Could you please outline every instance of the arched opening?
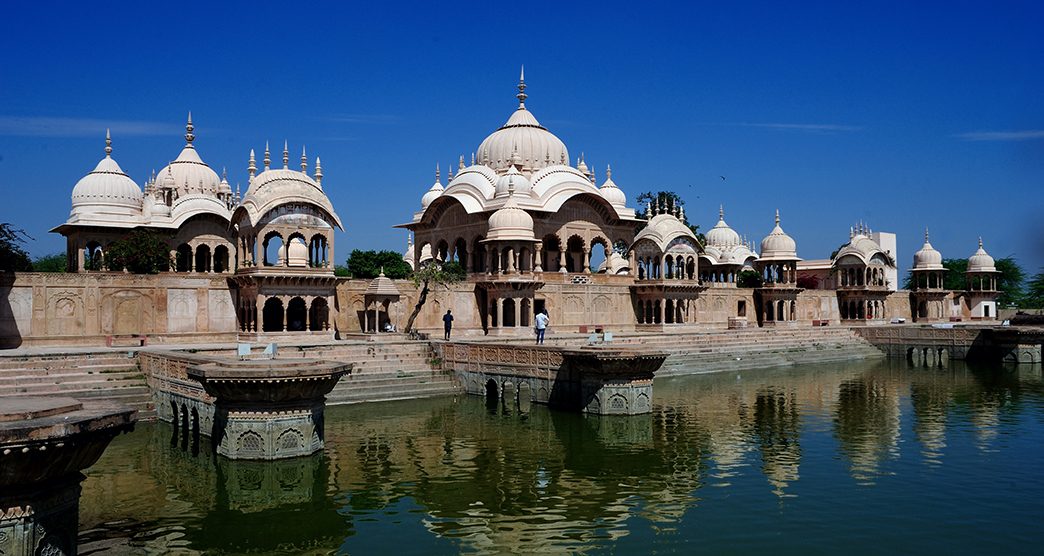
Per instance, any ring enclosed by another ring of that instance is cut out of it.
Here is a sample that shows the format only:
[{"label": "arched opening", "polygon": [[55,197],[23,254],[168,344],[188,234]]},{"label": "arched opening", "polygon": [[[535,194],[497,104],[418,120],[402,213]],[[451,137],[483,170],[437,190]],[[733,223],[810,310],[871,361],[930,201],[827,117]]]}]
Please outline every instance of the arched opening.
[{"label": "arched opening", "polygon": [[104,252],[99,242],[92,241],[87,243],[84,253],[84,266],[83,270],[93,271],[102,270],[104,266]]},{"label": "arched opening", "polygon": [[309,312],[309,330],[316,331],[328,330],[328,325],[329,307],[326,299],[322,297],[317,297],[312,302]]},{"label": "arched opening", "polygon": [[211,268],[210,257],[211,251],[209,246],[204,244],[205,245],[200,245],[196,248],[195,257],[195,272],[210,272]]},{"label": "arched opening", "polygon": [[448,243],[444,240],[440,240],[437,246],[436,252],[433,254],[436,259],[441,262],[446,262],[448,259]]},{"label": "arched opening", "polygon": [[590,265],[593,272],[607,272],[611,273],[611,269],[609,268],[607,263],[609,258],[610,248],[607,240],[603,238],[594,238],[591,243],[591,254]]},{"label": "arched opening", "polygon": [[499,389],[497,384],[494,379],[491,378],[487,380],[485,387],[486,392],[486,396],[488,400],[495,400],[499,399]]},{"label": "arched opening", "polygon": [[567,272],[576,273],[584,271],[584,241],[581,237],[574,235],[568,239],[566,247],[566,268]]},{"label": "arched opening", "polygon": [[278,332],[284,330],[284,309],[282,300],[276,297],[271,297],[266,300],[263,309],[263,331],[268,332]]},{"label": "arched opening", "polygon": [[213,258],[213,268],[214,272],[221,273],[227,272],[230,268],[229,263],[229,248],[223,245],[220,245],[215,248]]},{"label": "arched opening", "polygon": [[454,258],[461,266],[464,270],[468,268],[467,242],[462,238],[458,238],[454,243]]},{"label": "arched opening", "polygon": [[315,234],[309,242],[309,255],[308,266],[314,268],[322,268],[326,266],[328,259],[328,245],[327,238],[321,234]]},{"label": "arched opening", "polygon": [[737,317],[746,317],[746,304],[745,300],[739,300],[737,304]]},{"label": "arched opening", "polygon": [[516,318],[516,303],[514,299],[507,298],[503,302],[502,326],[507,327],[515,326],[517,321]]},{"label": "arched opening", "polygon": [[531,325],[531,309],[530,300],[527,298],[521,300],[519,313],[520,325],[524,327],[527,327]]},{"label": "arched opening", "polygon": [[477,236],[472,243],[472,271],[478,273],[486,272],[486,265],[487,255],[485,246],[482,242],[484,238],[481,236]]},{"label": "arched opening", "polygon": [[285,258],[284,241],[281,235],[277,232],[271,232],[265,236],[262,244],[263,254],[264,252],[263,266],[285,266],[286,263]]},{"label": "arched opening", "polygon": [[302,331],[306,330],[307,315],[306,304],[304,300],[300,297],[294,297],[288,302],[286,313],[286,331]]},{"label": "arched opening", "polygon": [[672,300],[665,300],[665,324],[672,324],[675,322],[674,301]]},{"label": "arched opening", "polygon": [[559,238],[553,234],[547,234],[542,239],[541,268],[547,272],[556,272],[560,270],[560,256],[561,246]]},{"label": "arched opening", "polygon": [[187,244],[182,244],[177,247],[175,266],[177,272],[190,272],[192,268],[193,253],[191,247]]},{"label": "arched opening", "polygon": [[284,266],[301,267],[305,267],[309,266],[308,249],[304,236],[299,233],[294,233],[288,237],[284,253]]}]

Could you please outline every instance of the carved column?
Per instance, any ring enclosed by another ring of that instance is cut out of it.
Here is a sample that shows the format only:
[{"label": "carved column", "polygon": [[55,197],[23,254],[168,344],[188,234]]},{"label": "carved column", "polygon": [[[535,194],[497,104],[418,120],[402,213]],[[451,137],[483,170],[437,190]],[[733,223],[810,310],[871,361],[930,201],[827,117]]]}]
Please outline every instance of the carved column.
[{"label": "carved column", "polygon": [[562,273],[568,273],[566,262],[566,256],[567,254],[565,249],[561,249],[559,252],[560,255],[559,260],[559,267],[560,265],[559,272]]},{"label": "carved column", "polygon": [[592,250],[589,248],[584,250],[583,261],[584,267],[586,273],[590,274],[592,273],[591,262],[591,256]]},{"label": "carved column", "polygon": [[542,260],[543,252],[543,246],[542,242],[538,242],[535,244],[534,257],[534,261],[532,267],[535,272],[543,272]]}]

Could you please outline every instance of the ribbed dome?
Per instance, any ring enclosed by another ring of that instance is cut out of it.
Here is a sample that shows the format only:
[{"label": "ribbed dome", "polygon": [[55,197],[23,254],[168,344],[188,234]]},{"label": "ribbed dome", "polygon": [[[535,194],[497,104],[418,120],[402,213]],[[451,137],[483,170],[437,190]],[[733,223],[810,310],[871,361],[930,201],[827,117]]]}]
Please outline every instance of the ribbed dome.
[{"label": "ribbed dome", "polygon": [[444,189],[440,181],[440,174],[437,166],[436,173],[436,178],[435,182],[427,192],[421,198],[422,209],[426,209],[433,201],[442,195]]},{"label": "ribbed dome", "polygon": [[477,150],[479,161],[498,171],[506,170],[512,164],[513,156],[520,161],[524,170],[533,171],[552,165],[566,163],[570,158],[564,143],[540,124],[530,111],[526,109],[524,102],[527,97],[525,91],[524,75],[520,80],[518,97],[519,101],[518,109],[513,113],[504,125],[483,140]]},{"label": "ribbed dome", "polygon": [[488,231],[485,241],[535,241],[533,218],[524,210],[518,207],[512,190],[504,205],[490,216],[488,223]]},{"label": "ribbed dome", "polygon": [[997,272],[995,265],[995,260],[984,250],[981,237],[980,236],[978,250],[968,259],[967,272]]},{"label": "ribbed dome", "polygon": [[309,255],[308,248],[303,238],[298,236],[291,239],[288,248],[288,266],[293,267],[307,267]]},{"label": "ribbed dome", "polygon": [[725,223],[723,215],[723,207],[719,209],[719,221],[712,229],[707,232],[706,239],[708,245],[723,247],[740,244],[741,240],[739,234],[732,229]]},{"label": "ribbed dome", "polygon": [[929,242],[928,230],[926,228],[925,233],[925,242],[921,249],[914,254],[914,263],[913,270],[941,270],[944,268],[942,264],[943,257],[940,252],[935,249]]},{"label": "ribbed dome", "polygon": [[652,217],[645,228],[640,231],[635,238],[634,244],[646,239],[655,243],[661,252],[665,252],[673,241],[678,238],[687,238],[693,246],[698,245],[698,240],[689,227],[684,224],[679,218],[669,213],[661,213]]},{"label": "ribbed dome", "polygon": [[529,196],[532,188],[530,181],[523,175],[519,172],[515,166],[510,166],[505,174],[498,179],[495,188],[495,197],[500,197],[507,196],[512,189],[516,195],[525,196]]},{"label": "ribbed dome", "polygon": [[221,180],[214,170],[202,161],[193,145],[194,138],[191,114],[189,114],[185,135],[186,145],[176,159],[160,171],[160,175],[165,175],[169,170],[174,180],[174,186],[180,196],[195,193],[218,194]]},{"label": "ribbed dome", "polygon": [[613,181],[611,177],[611,167],[607,166],[606,172],[607,176],[606,181],[604,182],[599,190],[600,194],[612,205],[622,207],[626,205],[626,196],[624,193]]},{"label": "ribbed dome", "polygon": [[111,158],[111,140],[107,131],[106,140],[106,156],[97,164],[96,168],[77,182],[72,191],[72,214],[95,212],[118,212],[132,215],[141,211],[143,200],[143,192],[133,180],[123,171],[115,160]]},{"label": "ribbed dome", "polygon": [[775,260],[797,260],[796,245],[795,240],[783,231],[780,225],[779,213],[777,209],[776,215],[775,226],[771,233],[761,241],[761,255],[760,260],[768,261]]}]

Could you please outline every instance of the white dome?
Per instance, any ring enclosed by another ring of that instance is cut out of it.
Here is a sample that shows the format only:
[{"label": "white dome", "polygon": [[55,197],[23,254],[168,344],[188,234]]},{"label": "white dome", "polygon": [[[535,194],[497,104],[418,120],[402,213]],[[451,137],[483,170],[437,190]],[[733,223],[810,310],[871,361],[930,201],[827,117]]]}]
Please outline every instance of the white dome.
[{"label": "white dome", "polygon": [[719,210],[719,221],[712,229],[707,232],[706,239],[708,245],[723,247],[726,246],[737,245],[741,243],[739,234],[729,227],[725,222],[723,216],[723,206]]},{"label": "white dome", "polygon": [[760,259],[765,261],[778,260],[798,260],[795,240],[783,231],[780,225],[779,213],[777,209],[776,216],[776,223],[774,228],[771,233],[762,240],[761,245],[761,255]]},{"label": "white dome", "polygon": [[515,166],[510,166],[505,174],[498,179],[495,188],[495,197],[503,197],[509,195],[509,191],[513,188],[514,194],[522,196],[529,196],[532,189],[530,181],[518,171]]},{"label": "white dome", "polygon": [[436,178],[435,182],[427,192],[422,197],[421,201],[422,209],[426,209],[434,200],[441,196],[444,191],[444,189],[440,181],[439,170],[437,166],[436,173]]},{"label": "white dome", "polygon": [[107,132],[106,143],[106,155],[91,172],[79,180],[72,190],[72,213],[104,212],[111,213],[135,214],[141,212],[143,201],[143,192],[133,180],[125,173],[111,156],[111,141]]},{"label": "white dome", "polygon": [[943,257],[940,252],[935,249],[929,242],[928,230],[926,228],[925,233],[925,242],[921,249],[914,254],[914,270],[941,270],[944,268],[942,264]]},{"label": "white dome", "polygon": [[607,176],[606,181],[604,182],[599,190],[600,194],[612,205],[622,207],[626,205],[626,196],[623,191],[619,188],[611,178],[611,167],[607,166],[606,172]]},{"label": "white dome", "polygon": [[997,272],[995,265],[995,260],[984,250],[981,237],[980,236],[978,249],[968,260],[967,273],[980,272]]},{"label": "white dome", "polygon": [[285,168],[279,169],[268,169],[258,174],[251,179],[250,185],[239,206],[235,210],[234,221],[239,222],[241,211],[246,211],[252,223],[257,223],[265,214],[279,206],[303,203],[318,209],[328,224],[343,230],[343,226],[330,201],[321,187],[308,173]]},{"label": "white dome", "polygon": [[684,224],[679,218],[669,213],[661,213],[652,217],[645,228],[640,231],[635,238],[633,245],[637,245],[639,241],[648,240],[654,243],[661,252],[666,252],[672,242],[679,238],[687,238],[695,250],[698,245],[698,240],[689,227]]},{"label": "white dome", "polygon": [[194,140],[193,129],[190,113],[186,127],[186,144],[177,158],[160,171],[160,175],[164,175],[168,172],[172,175],[174,186],[179,196],[194,193],[200,193],[216,195],[220,188],[221,180],[214,170],[202,161],[192,144]]},{"label": "white dome", "polygon": [[294,267],[308,267],[309,250],[303,238],[297,236],[291,239],[287,250],[288,262],[287,266]]},{"label": "white dome", "polygon": [[477,150],[479,161],[498,171],[506,170],[512,163],[513,158],[520,160],[523,170],[534,171],[552,165],[566,163],[569,159],[568,151],[563,142],[541,125],[526,108],[524,102],[526,98],[524,79],[520,79],[519,87],[519,106],[504,125],[483,140]]},{"label": "white dome", "polygon": [[524,210],[518,207],[514,194],[510,193],[504,206],[493,213],[488,220],[488,230],[485,241],[535,241],[533,218]]}]

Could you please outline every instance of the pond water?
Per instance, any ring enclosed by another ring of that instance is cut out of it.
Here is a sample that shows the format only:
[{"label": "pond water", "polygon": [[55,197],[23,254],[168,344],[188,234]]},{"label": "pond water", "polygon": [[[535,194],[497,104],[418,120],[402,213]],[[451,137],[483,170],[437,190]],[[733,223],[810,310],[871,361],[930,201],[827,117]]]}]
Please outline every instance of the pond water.
[{"label": "pond water", "polygon": [[1040,366],[976,368],[952,361],[948,369],[912,368],[896,362],[863,363],[656,379],[653,414],[633,417],[591,417],[551,410],[543,406],[507,407],[469,396],[327,408],[326,453],[314,457],[271,463],[232,462],[212,456],[208,443],[174,437],[170,425],[150,422],[115,440],[82,484],[79,539],[81,554],[124,553],[450,554],[455,553],[794,553],[1027,553],[1044,540],[1044,387]]}]

